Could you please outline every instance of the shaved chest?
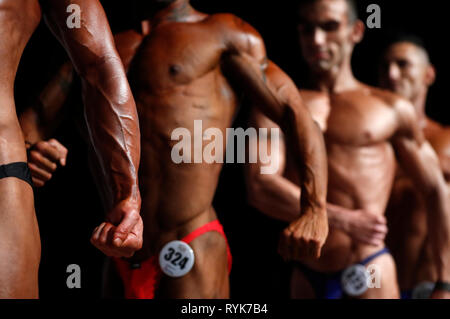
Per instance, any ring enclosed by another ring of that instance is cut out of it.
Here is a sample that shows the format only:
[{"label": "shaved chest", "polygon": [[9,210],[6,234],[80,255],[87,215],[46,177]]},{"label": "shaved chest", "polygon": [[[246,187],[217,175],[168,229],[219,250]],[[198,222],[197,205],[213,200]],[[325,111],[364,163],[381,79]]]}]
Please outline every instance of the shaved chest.
[{"label": "shaved chest", "polygon": [[134,74],[139,76],[140,83],[146,83],[154,90],[159,90],[176,86],[189,84],[194,81],[201,78],[215,70],[220,66],[221,57],[225,49],[224,45],[214,32],[209,32],[207,25],[199,23],[174,23],[155,28],[152,32],[144,41],[134,62],[134,66],[133,70]]},{"label": "shaved chest", "polygon": [[330,96],[327,106],[323,104],[311,113],[317,117],[318,124],[323,123],[322,127],[328,142],[347,145],[358,146],[366,146],[387,141],[394,135],[397,127],[395,113],[391,108],[378,99],[374,97],[361,94],[342,94]]}]

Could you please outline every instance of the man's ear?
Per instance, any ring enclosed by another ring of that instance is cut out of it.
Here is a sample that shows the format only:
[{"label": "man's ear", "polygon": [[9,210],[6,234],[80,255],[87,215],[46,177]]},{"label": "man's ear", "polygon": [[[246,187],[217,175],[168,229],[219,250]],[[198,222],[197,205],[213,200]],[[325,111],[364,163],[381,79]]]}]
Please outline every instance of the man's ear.
[{"label": "man's ear", "polygon": [[425,75],[425,83],[429,86],[433,85],[436,79],[436,71],[435,67],[431,64],[427,67]]},{"label": "man's ear", "polygon": [[352,29],[352,34],[351,36],[354,43],[356,44],[361,42],[363,38],[365,31],[365,24],[360,20],[358,20],[353,24]]}]

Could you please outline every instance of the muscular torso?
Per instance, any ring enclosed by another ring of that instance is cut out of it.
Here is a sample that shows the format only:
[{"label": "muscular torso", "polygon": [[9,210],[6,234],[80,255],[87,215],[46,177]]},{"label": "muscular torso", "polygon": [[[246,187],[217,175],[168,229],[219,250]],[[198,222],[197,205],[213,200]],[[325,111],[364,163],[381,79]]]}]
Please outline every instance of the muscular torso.
[{"label": "muscular torso", "polygon": [[[399,281],[401,289],[411,289],[417,284],[424,281],[436,281],[437,277],[431,254],[430,249],[426,244],[427,232],[427,212],[424,200],[419,191],[412,181],[402,170],[398,170],[395,181],[391,198],[388,206],[387,213],[390,230],[387,240],[388,245],[392,250],[399,269],[404,269],[399,274]],[[423,131],[427,140],[432,146],[439,158],[446,180],[450,188],[450,130],[429,119],[426,119]]]},{"label": "muscular torso", "polygon": [[[350,209],[360,209],[369,211],[375,214],[384,215],[395,173],[395,159],[393,150],[390,140],[397,131],[396,115],[389,101],[389,97],[382,92],[362,85],[359,89],[336,94],[326,95],[318,92],[308,91],[301,91],[302,96],[312,115],[324,132],[327,149],[329,175],[328,202],[340,206]],[[322,257],[318,260],[308,260],[304,262],[315,270],[326,272],[339,271],[353,263],[360,261],[383,247],[372,247],[358,243],[345,233],[332,227],[322,253]],[[286,171],[288,178],[295,176],[292,163],[288,159]]]},{"label": "muscular torso", "polygon": [[[216,218],[212,203],[222,164],[194,163],[194,121],[202,121],[203,132],[209,128],[219,128],[225,137],[225,129],[231,125],[237,104],[236,95],[222,73],[221,68],[221,60],[226,48],[222,34],[217,27],[214,17],[200,15],[193,21],[186,23],[167,23],[156,26],[144,40],[129,70],[129,80],[136,100],[140,121],[142,141],[142,151],[140,169],[140,186],[142,197],[142,212],[145,230],[144,249],[135,257],[139,259],[153,255],[168,241],[182,238],[195,229]],[[192,153],[192,163],[176,164],[171,157],[172,148],[181,140],[171,140],[171,136],[176,128],[186,128],[191,133]],[[203,141],[203,147],[212,141]]]}]

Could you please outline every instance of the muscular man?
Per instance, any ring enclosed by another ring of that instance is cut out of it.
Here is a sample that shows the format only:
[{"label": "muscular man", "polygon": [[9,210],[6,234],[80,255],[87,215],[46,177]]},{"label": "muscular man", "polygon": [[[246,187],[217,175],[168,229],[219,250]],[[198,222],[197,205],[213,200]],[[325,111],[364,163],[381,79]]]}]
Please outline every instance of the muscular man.
[{"label": "muscular man", "polygon": [[[130,257],[142,245],[142,221],[139,215],[140,201],[137,178],[140,150],[139,132],[135,105],[120,61],[115,50],[108,24],[100,4],[95,0],[79,0],[75,1],[57,0],[0,0],[0,7],[0,56],[3,63],[0,73],[2,104],[0,110],[0,298],[38,298],[38,287],[37,282],[40,257],[40,238],[34,210],[31,175],[27,165],[25,142],[15,112],[13,87],[18,65],[25,46],[40,20],[43,13],[48,24],[69,53],[77,71],[82,75],[86,117],[90,131],[91,140],[97,156],[102,175],[105,179],[104,185],[109,197],[107,222],[98,228],[114,225],[112,234],[107,243],[98,244],[99,248],[109,255]],[[67,9],[70,4],[78,5],[81,10],[83,24],[78,28],[69,29],[66,22],[68,16]]]},{"label": "muscular man", "polygon": [[[313,116],[324,132],[327,149],[329,174],[328,193],[328,209],[330,221],[330,232],[319,260],[305,258],[294,268],[292,282],[292,297],[297,298],[339,298],[346,297],[369,298],[395,298],[399,297],[394,260],[385,248],[383,239],[386,232],[384,216],[395,173],[395,157],[415,181],[425,196],[428,213],[429,228],[432,232],[433,254],[440,280],[449,280],[450,274],[446,273],[444,265],[450,237],[447,225],[449,213],[445,184],[437,158],[430,146],[423,141],[412,106],[406,101],[388,92],[365,85],[354,78],[351,68],[351,58],[354,46],[363,38],[364,26],[357,18],[355,3],[349,0],[312,0],[302,2],[299,8],[300,16],[299,32],[303,55],[310,69],[313,91],[302,90],[302,96]],[[250,196],[259,199],[258,208],[267,214],[288,221],[295,217],[300,193],[288,142],[275,157],[280,163],[278,174],[257,178],[254,167],[248,170],[250,178],[249,192],[257,192]],[[356,214],[372,219],[373,226],[367,230],[362,238],[357,238],[348,231],[348,220]],[[253,119],[261,128],[275,125],[261,114],[254,114]],[[280,78],[271,77],[271,85],[281,91]],[[372,270],[374,289],[369,289],[367,270]]]},{"label": "muscular man", "polygon": [[[397,175],[387,214],[390,225],[390,231],[387,242],[392,251],[398,268],[403,270],[398,273],[400,288],[404,298],[428,298],[433,290],[434,284],[439,278],[435,267],[430,244],[427,240],[427,211],[423,198],[414,183],[404,172],[400,171]],[[380,84],[383,88],[391,90],[409,100],[415,108],[420,128],[440,159],[440,164],[447,182],[450,183],[450,129],[444,127],[427,117],[425,113],[426,102],[429,88],[435,81],[436,73],[435,69],[431,64],[429,56],[422,41],[417,37],[410,35],[400,35],[388,46],[383,55],[380,67]],[[446,297],[450,297],[449,292]]]},{"label": "muscular man", "polygon": [[[289,132],[287,136],[296,152],[295,156],[303,187],[302,209],[283,238],[290,243],[290,250],[284,253],[285,258],[290,259],[303,255],[318,257],[328,229],[324,208],[327,173],[324,147],[320,132],[301,103],[294,85],[288,91],[294,96],[290,101],[279,100],[277,95],[268,90],[264,82],[266,65],[265,49],[259,34],[250,26],[235,16],[227,14],[207,15],[194,10],[187,0],[170,1],[146,1],[141,10],[151,22],[150,33],[144,37],[132,31],[117,35],[116,41],[122,60],[130,61],[129,78],[137,104],[141,124],[142,146],[142,162],[140,172],[140,185],[143,197],[144,241],[143,249],[130,260],[113,260],[123,281],[126,298],[225,298],[229,296],[228,276],[231,260],[223,230],[217,219],[212,203],[222,164],[218,162],[208,163],[195,163],[186,153],[182,156],[192,163],[176,163],[172,157],[178,143],[173,134],[179,128],[194,134],[194,121],[201,121],[205,135],[208,129],[216,128],[223,132],[230,126],[237,110],[239,91],[248,94],[264,113]],[[173,246],[161,257],[174,262],[172,268],[180,272],[185,269],[187,260],[195,260],[191,270],[180,277],[163,274],[159,260],[162,249],[177,240],[189,244],[185,252],[175,251]],[[208,144],[204,140],[202,145],[194,146],[193,151]],[[184,253],[192,248],[194,256]],[[217,152],[225,152],[225,144]]]}]

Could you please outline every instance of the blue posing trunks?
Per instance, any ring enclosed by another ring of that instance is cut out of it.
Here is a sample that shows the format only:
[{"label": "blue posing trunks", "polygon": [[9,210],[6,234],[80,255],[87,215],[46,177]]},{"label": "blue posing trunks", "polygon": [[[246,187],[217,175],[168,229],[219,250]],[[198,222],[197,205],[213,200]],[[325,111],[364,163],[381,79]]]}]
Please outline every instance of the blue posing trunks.
[{"label": "blue posing trunks", "polygon": [[[346,296],[346,295],[342,288],[341,283],[341,278],[343,271],[341,271],[334,273],[321,273],[313,270],[301,264],[295,265],[300,269],[307,279],[313,288],[317,299],[341,299]],[[386,247],[380,251],[370,256],[358,264],[366,266],[373,260],[382,255],[391,253]]]},{"label": "blue posing trunks", "polygon": [[420,283],[416,285],[413,289],[407,290],[401,292],[401,299],[405,300],[414,299],[429,299],[431,296],[433,292],[436,285],[435,283],[431,282],[420,282]]}]

